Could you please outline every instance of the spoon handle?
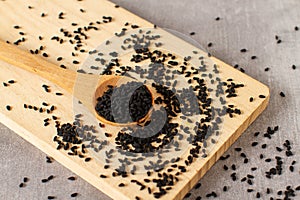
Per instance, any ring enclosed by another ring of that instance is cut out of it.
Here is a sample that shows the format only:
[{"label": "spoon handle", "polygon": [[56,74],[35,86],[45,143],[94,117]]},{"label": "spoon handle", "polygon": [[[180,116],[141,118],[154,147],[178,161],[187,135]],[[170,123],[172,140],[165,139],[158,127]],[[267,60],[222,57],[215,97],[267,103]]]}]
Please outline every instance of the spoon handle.
[{"label": "spoon handle", "polygon": [[76,72],[67,69],[63,69],[49,62],[38,56],[30,54],[30,53],[20,49],[12,45],[0,40],[0,60],[1,60],[16,67],[20,68],[33,73],[54,83],[68,91],[68,92],[73,93],[73,88],[75,83],[76,77]]}]

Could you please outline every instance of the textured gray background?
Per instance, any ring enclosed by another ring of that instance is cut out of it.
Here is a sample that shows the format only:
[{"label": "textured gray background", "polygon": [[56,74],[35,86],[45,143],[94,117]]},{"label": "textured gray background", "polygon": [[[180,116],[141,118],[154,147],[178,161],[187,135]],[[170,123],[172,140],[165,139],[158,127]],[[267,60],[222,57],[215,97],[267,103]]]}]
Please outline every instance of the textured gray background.
[{"label": "textured gray background", "polygon": [[[217,162],[209,172],[201,179],[202,187],[192,190],[190,199],[194,199],[198,196],[205,198],[206,194],[213,191],[217,193],[220,199],[255,199],[255,193],[247,193],[245,189],[250,188],[263,193],[261,198],[268,199],[272,196],[279,198],[275,191],[283,189],[288,185],[295,186],[300,185],[299,163],[300,159],[300,124],[300,32],[293,31],[296,25],[300,26],[300,0],[254,0],[250,1],[232,0],[223,1],[217,0],[191,0],[187,1],[179,0],[113,0],[118,4],[161,27],[175,30],[187,34],[193,31],[197,33],[192,37],[205,47],[210,41],[214,44],[209,50],[213,55],[232,65],[239,64],[251,76],[269,86],[271,91],[271,98],[269,107],[248,129],[226,154],[232,155],[228,160]],[[44,154],[36,148],[0,124],[0,200],[24,199],[29,200],[38,199],[47,199],[47,195],[54,195],[61,199],[69,199],[69,194],[76,192],[81,193],[77,199],[94,200],[104,200],[109,198],[89,184],[79,178],[74,182],[70,182],[66,178],[73,174],[58,163],[46,164]],[[275,165],[274,161],[267,163],[259,159],[259,155],[262,151],[266,157],[274,158],[275,155],[285,155],[275,151],[275,146],[281,146],[287,138],[292,141],[294,156],[283,160],[283,175],[268,181],[264,176],[264,172]],[[222,169],[224,164],[230,165],[234,162],[237,166],[237,175],[239,179],[251,172],[250,168],[256,166],[260,169],[253,173],[255,177],[252,188],[246,183],[234,182],[230,179],[231,170],[226,171]],[[267,127],[280,125],[280,131],[270,140],[262,137],[254,138],[253,133],[257,131],[265,131]],[[234,147],[241,147],[251,160],[248,164],[243,164],[243,159],[234,151]],[[30,177],[30,181],[25,188],[19,190],[18,186],[24,176]],[[55,179],[47,184],[42,184],[40,179],[45,178],[52,174],[56,175]],[[296,160],[295,172],[291,173],[288,168],[292,160]],[[267,187],[273,188],[273,193],[267,196],[264,192]],[[261,142],[257,147],[251,148],[251,141]],[[282,44],[276,44],[275,35],[279,36],[282,41]],[[225,193],[221,192],[224,185],[229,186],[229,191]],[[240,53],[240,48],[248,48],[248,53]],[[266,150],[259,148],[264,143],[269,144]],[[279,96],[280,90],[286,94],[285,99]],[[298,66],[295,71],[290,67],[294,64]],[[249,59],[253,55],[258,56],[256,60]],[[267,67],[271,68],[267,73],[263,70]],[[220,21],[215,21],[215,17],[221,17]],[[300,199],[300,191],[298,194],[295,199]]]}]

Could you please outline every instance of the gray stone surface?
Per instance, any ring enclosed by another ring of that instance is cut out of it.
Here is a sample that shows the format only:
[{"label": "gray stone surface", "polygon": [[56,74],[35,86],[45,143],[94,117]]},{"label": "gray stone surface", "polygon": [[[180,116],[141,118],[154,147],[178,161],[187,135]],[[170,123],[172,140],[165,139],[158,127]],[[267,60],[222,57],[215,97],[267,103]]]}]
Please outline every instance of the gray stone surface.
[{"label": "gray stone surface", "polygon": [[[205,47],[210,41],[214,44],[209,50],[213,55],[232,65],[238,64],[245,70],[247,74],[269,86],[271,91],[270,105],[264,113],[253,123],[236,143],[225,153],[232,155],[227,161],[218,161],[212,168],[201,180],[202,186],[198,189],[192,189],[190,199],[195,199],[198,195],[205,199],[206,194],[214,191],[219,195],[218,199],[255,199],[256,192],[262,192],[262,199],[268,199],[272,196],[278,198],[277,190],[284,190],[287,185],[295,186],[300,185],[299,163],[300,159],[300,80],[300,32],[293,31],[296,25],[300,26],[300,0],[255,0],[249,1],[229,0],[225,1],[215,0],[208,1],[200,0],[149,0],[145,1],[135,0],[113,0],[118,4],[161,27],[178,31],[187,34],[193,31],[197,34],[191,37]],[[76,199],[93,200],[111,199],[81,179],[71,183],[66,178],[73,174],[58,163],[46,164],[45,159],[46,155],[0,124],[0,200],[32,200],[47,199],[47,195],[54,195],[61,199],[70,199],[70,193],[79,192],[80,196]],[[283,156],[283,176],[276,176],[270,180],[266,179],[264,175],[266,170],[275,166],[274,155]],[[284,152],[278,153],[274,148],[282,145],[287,138],[291,141],[295,155],[288,158],[284,158]],[[254,138],[253,133],[257,131],[265,132],[268,126],[273,127],[279,125],[280,129],[271,140],[262,137]],[[230,165],[236,163],[238,181],[233,182],[230,177],[232,170],[224,171],[223,164]],[[234,151],[234,147],[242,147],[250,160],[248,164],[243,164],[243,159]],[[253,187],[239,180],[250,173],[255,176]],[[28,176],[30,180],[25,188],[19,189],[18,186],[24,176]],[[42,184],[40,179],[45,178],[52,174],[56,176],[54,180],[47,184]],[[267,163],[259,159],[260,152],[264,154],[266,158],[272,158],[272,163]],[[295,172],[291,173],[288,168],[292,161],[296,159]],[[272,188],[272,194],[268,195],[264,193],[267,187]],[[259,145],[251,149],[251,141],[258,141]],[[278,35],[282,42],[281,44],[276,44],[275,35]],[[248,48],[248,53],[240,53],[240,48]],[[222,189],[225,184],[229,187],[228,192],[224,193]],[[250,194],[245,191],[250,187],[256,191]],[[286,94],[285,98],[279,97],[280,90]],[[258,167],[257,171],[251,173],[250,167]],[[268,145],[266,149],[260,148],[263,143]],[[297,70],[292,70],[293,63],[297,66]],[[249,59],[253,55],[257,56],[256,60]],[[300,199],[300,191],[294,199]],[[220,21],[215,21],[215,17],[220,17]],[[267,72],[263,71],[267,67],[271,69]]]}]

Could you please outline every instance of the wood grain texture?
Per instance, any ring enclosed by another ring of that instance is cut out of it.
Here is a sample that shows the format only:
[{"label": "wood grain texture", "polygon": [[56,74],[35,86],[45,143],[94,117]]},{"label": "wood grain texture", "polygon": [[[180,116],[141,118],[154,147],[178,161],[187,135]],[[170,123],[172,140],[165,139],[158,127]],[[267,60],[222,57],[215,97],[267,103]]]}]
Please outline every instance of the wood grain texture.
[{"label": "wood grain texture", "polygon": [[[98,178],[101,172],[101,165],[93,161],[87,165],[79,159],[71,158],[64,152],[57,152],[55,149],[55,144],[51,142],[56,130],[52,128],[46,128],[28,123],[28,118],[31,121],[42,121],[41,116],[23,112],[21,100],[30,102],[31,104],[40,105],[42,101],[46,99],[61,108],[57,111],[60,117],[67,121],[72,121],[73,115],[70,113],[73,97],[61,88],[39,77],[27,72],[17,69],[13,66],[1,61],[1,80],[11,77],[18,81],[17,85],[11,87],[7,90],[1,87],[1,92],[6,98],[1,103],[1,121],[6,125],[39,148],[51,156],[99,189],[105,192],[113,198],[133,199],[135,195],[140,196],[147,196],[146,192],[139,192],[136,186],[129,185],[130,189],[126,188],[122,189],[118,188],[117,186],[121,179],[116,178],[105,181]],[[182,180],[166,195],[161,199],[181,199],[206,172],[227,149],[266,107],[269,99],[269,92],[267,87],[242,73],[235,70],[230,66],[216,59],[213,60],[220,65],[220,70],[223,77],[232,78],[238,82],[243,82],[246,87],[239,91],[239,97],[229,102],[235,104],[243,111],[243,115],[225,121],[224,132],[220,138],[220,142],[216,144],[214,149],[206,159],[198,159],[189,169]],[[104,41],[116,32],[120,31],[122,23],[130,20],[139,25],[147,27],[150,24],[131,14],[123,10],[115,9],[113,5],[104,1],[101,4],[101,10],[95,10],[95,6],[88,3],[84,5],[89,15],[82,23],[88,23],[93,16],[97,16],[97,12],[115,16],[115,20],[114,25],[110,25],[101,32],[102,36],[90,36],[90,40],[95,40],[93,42],[85,44],[89,50],[94,48],[93,44],[97,44],[96,41]],[[65,55],[64,51],[69,52],[68,47],[50,46],[54,44],[49,41],[53,33],[49,33],[43,31],[44,37],[48,37],[48,43],[43,43],[50,56],[49,61],[59,65],[54,55]],[[48,6],[48,2],[41,6],[38,4],[33,4],[33,8],[50,7],[57,11],[64,8],[66,13],[72,13],[66,9],[74,10],[78,9],[78,5],[66,3],[62,3],[51,2]],[[55,22],[50,16],[57,17],[56,15],[49,12],[47,17],[49,17],[49,23],[40,22],[40,26],[36,26],[36,29],[49,30],[57,30],[62,25]],[[57,97],[51,94],[47,96],[41,95],[41,88],[32,87],[44,84],[45,83],[49,84],[53,90],[62,91],[65,95],[62,97]],[[30,18],[19,15],[20,19],[9,17],[11,13],[3,6],[1,12],[8,16],[3,18],[12,20],[8,24],[16,24],[21,19],[36,20],[34,21],[44,20],[37,15]],[[22,20],[21,27],[28,27],[28,35],[37,38],[37,31],[31,26],[30,21]],[[29,41],[20,47],[27,51],[32,48],[36,47],[41,43],[37,40]],[[13,104],[13,112],[9,112],[4,109],[7,104]],[[77,69],[72,64],[72,57],[67,62],[70,69]],[[172,41],[177,41],[181,44],[191,48],[188,44],[182,42],[177,39],[170,37]],[[6,32],[0,34],[3,40],[10,37]],[[257,98],[260,93],[267,96],[266,100]],[[250,104],[249,99],[250,95],[256,97],[256,100]],[[16,10],[26,6],[28,4],[21,4],[20,7],[14,6]],[[77,59],[81,61],[85,59],[79,56]],[[69,23],[73,21],[66,17]],[[13,5],[7,3],[8,8]],[[137,179],[141,179],[143,175],[140,178],[137,174]],[[118,23],[120,18],[123,22]],[[119,10],[115,14],[114,10]],[[27,91],[25,96],[23,91]]]}]

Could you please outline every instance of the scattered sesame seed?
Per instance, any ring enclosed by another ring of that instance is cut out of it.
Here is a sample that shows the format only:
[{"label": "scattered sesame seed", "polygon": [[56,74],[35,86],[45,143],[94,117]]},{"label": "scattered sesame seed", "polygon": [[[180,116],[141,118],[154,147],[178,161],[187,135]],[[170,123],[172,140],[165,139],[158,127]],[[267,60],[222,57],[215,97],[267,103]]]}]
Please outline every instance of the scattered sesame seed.
[{"label": "scattered sesame seed", "polygon": [[78,193],[73,193],[72,192],[71,197],[77,197],[78,195]]},{"label": "scattered sesame seed", "polygon": [[57,96],[62,96],[63,94],[59,92],[55,93]]},{"label": "scattered sesame seed", "polygon": [[123,183],[121,183],[117,186],[120,187],[124,187],[126,185]]},{"label": "scattered sesame seed", "polygon": [[283,97],[285,97],[285,94],[282,92],[280,92],[280,96]]},{"label": "scattered sesame seed", "polygon": [[9,112],[10,111],[12,110],[12,107],[9,105],[7,105],[6,108]]},{"label": "scattered sesame seed", "polygon": [[259,98],[266,98],[266,96],[264,95],[259,95]]},{"label": "scattered sesame seed", "polygon": [[42,56],[45,57],[49,57],[47,53],[43,53]]},{"label": "scattered sesame seed", "polygon": [[76,179],[76,177],[72,176],[68,178],[68,180],[73,181],[77,180]]}]

